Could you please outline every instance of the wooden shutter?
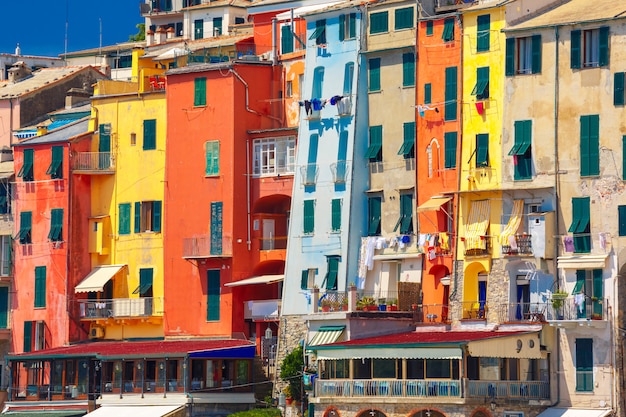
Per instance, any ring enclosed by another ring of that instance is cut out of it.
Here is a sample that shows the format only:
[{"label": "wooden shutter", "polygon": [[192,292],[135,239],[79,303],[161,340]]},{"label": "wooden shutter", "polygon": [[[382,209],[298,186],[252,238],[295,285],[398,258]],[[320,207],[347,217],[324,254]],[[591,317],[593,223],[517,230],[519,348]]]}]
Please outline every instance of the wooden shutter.
[{"label": "wooden shutter", "polygon": [[301,289],[307,289],[308,287],[308,274],[309,276],[308,270],[302,270],[301,277]]},{"label": "wooden shutter", "polygon": [[98,152],[110,152],[111,147],[110,140],[110,134],[111,128],[110,124],[99,124],[99,137]]},{"label": "wooden shutter", "polygon": [[427,22],[426,20],[426,35],[429,36],[433,35],[433,22],[432,20],[428,20]]},{"label": "wooden shutter", "polygon": [[331,227],[332,231],[337,231],[341,230],[341,199],[333,199],[331,202]]},{"label": "wooden shutter", "polygon": [[457,67],[448,67],[445,71],[445,94],[444,117],[444,121],[449,121],[456,120],[457,116]]},{"label": "wooden shutter", "polygon": [[424,104],[431,104],[432,100],[432,87],[431,83],[426,83],[428,84],[424,84]]},{"label": "wooden shutter", "polygon": [[326,282],[326,290],[337,290],[337,281],[338,271],[339,257],[335,256],[329,256],[327,259],[327,266],[328,270]]},{"label": "wooden shutter", "polygon": [[600,27],[599,32],[599,66],[607,66],[609,63],[609,29],[608,25],[603,27]]},{"label": "wooden shutter", "polygon": [[352,92],[352,88],[354,76],[354,62],[348,62],[345,66],[344,73],[344,77],[343,96],[351,96]]},{"label": "wooden shutter", "polygon": [[314,214],[315,204],[315,200],[305,200],[303,209],[303,233],[309,234],[314,232],[314,220],[315,216]]},{"label": "wooden shutter", "polygon": [[599,115],[588,115],[580,117],[580,156],[581,160],[580,173],[581,176],[588,176],[599,175]]},{"label": "wooden shutter", "polygon": [[33,322],[31,321],[25,321],[24,324],[23,346],[23,352],[31,352],[32,348],[32,326]]},{"label": "wooden shutter", "polygon": [[570,67],[573,69],[577,69],[581,68],[581,30],[571,30],[571,36]]},{"label": "wooden shutter", "polygon": [[144,120],[144,127],[143,150],[152,150],[156,149],[156,122],[155,118],[150,120]]},{"label": "wooden shutter", "polygon": [[620,105],[624,105],[625,103],[624,89],[625,73],[623,72],[618,72],[614,74],[614,105],[618,106]]},{"label": "wooden shutter", "polygon": [[381,89],[380,76],[380,62],[381,62],[380,58],[373,58],[368,60],[369,66],[369,91],[378,91]]},{"label": "wooden shutter", "polygon": [[8,310],[9,306],[8,301],[8,287],[4,286],[0,288],[0,329],[7,329],[8,325]]},{"label": "wooden shutter", "polygon": [[356,36],[356,13],[350,13],[348,16],[349,20],[348,25],[349,23],[348,32],[350,38],[355,38]]},{"label": "wooden shutter", "polygon": [[134,213],[134,231],[135,233],[139,233],[143,230],[140,229],[142,228],[141,221],[142,214],[141,211],[141,202],[135,202]]},{"label": "wooden shutter", "polygon": [[220,320],[220,270],[207,270],[207,321],[216,321]]},{"label": "wooden shutter", "polygon": [[206,77],[200,77],[194,79],[194,106],[206,106]]},{"label": "wooden shutter", "polygon": [[476,134],[476,167],[485,167],[489,166],[489,155],[488,151],[489,147],[489,134]]},{"label": "wooden shutter", "polygon": [[342,14],[339,17],[339,39],[340,41],[344,41],[345,39],[346,25],[346,15]]},{"label": "wooden shutter", "polygon": [[130,215],[131,207],[130,203],[124,203],[119,205],[119,215],[118,234],[130,234]]},{"label": "wooden shutter", "polygon": [[511,76],[515,75],[516,71],[515,64],[515,54],[516,38],[506,38],[505,62],[505,76]]},{"label": "wooden shutter", "polygon": [[403,86],[415,86],[415,56],[413,52],[403,54]]},{"label": "wooden shutter", "polygon": [[413,224],[412,220],[413,210],[413,194],[400,194],[400,207],[401,219],[400,234],[406,234],[413,232]]},{"label": "wooden shutter", "polygon": [[368,235],[372,236],[376,235],[380,233],[381,209],[381,197],[370,197],[368,200],[368,216],[369,220],[368,231]]},{"label": "wooden shutter", "polygon": [[457,142],[457,132],[446,132],[444,135],[444,145],[445,159],[445,163],[444,167],[447,169],[456,167]]},{"label": "wooden shutter", "polygon": [[211,221],[210,228],[211,228],[210,235],[211,242],[210,255],[218,255],[222,254],[222,241],[223,219],[222,215],[223,211],[223,202],[211,202]]},{"label": "wooden shutter", "polygon": [[531,70],[533,74],[541,73],[542,63],[542,42],[541,35],[533,35],[531,39],[532,45],[532,63]]},{"label": "wooden shutter", "polygon": [[294,40],[292,31],[290,25],[283,25],[281,28],[281,54],[284,54],[293,52],[293,48]]},{"label": "wooden shutter", "polygon": [[39,266],[35,268],[35,283],[34,306],[36,308],[46,307],[46,266]]},{"label": "wooden shutter", "polygon": [[156,232],[160,232],[161,230],[162,214],[161,215],[162,207],[162,202],[160,201],[153,201],[152,204],[152,231]]},{"label": "wooden shutter", "polygon": [[477,17],[477,52],[489,51],[490,47],[490,15],[481,15]]},{"label": "wooden shutter", "polygon": [[626,135],[623,135],[622,138],[622,179],[626,180]]},{"label": "wooden shutter", "polygon": [[576,339],[575,343],[576,345],[576,391],[588,392],[593,390],[593,348],[592,339],[588,338],[583,339]]},{"label": "wooden shutter", "polygon": [[596,300],[593,300],[592,309],[592,318],[602,318],[603,314],[603,280],[602,269],[593,269],[593,290],[592,297]]}]

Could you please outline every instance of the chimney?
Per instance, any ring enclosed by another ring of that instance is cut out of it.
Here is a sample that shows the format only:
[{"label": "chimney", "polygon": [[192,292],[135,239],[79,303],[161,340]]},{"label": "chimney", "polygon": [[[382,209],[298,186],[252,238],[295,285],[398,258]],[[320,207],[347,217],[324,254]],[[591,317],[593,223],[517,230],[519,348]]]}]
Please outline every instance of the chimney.
[{"label": "chimney", "polygon": [[8,78],[10,83],[16,83],[30,76],[33,73],[23,61],[17,61],[8,71]]},{"label": "chimney", "polygon": [[173,27],[168,27],[167,31],[167,39],[171,39],[176,36],[175,29]]},{"label": "chimney", "polygon": [[47,134],[48,130],[48,127],[44,125],[39,125],[35,128],[37,128],[37,136],[41,136]]},{"label": "chimney", "polygon": [[88,101],[91,94],[86,84],[87,83],[83,83],[83,88],[72,88],[67,92],[65,102],[65,108],[70,109],[81,103]]},{"label": "chimney", "polygon": [[15,51],[15,55],[18,56],[22,55],[21,54],[21,49],[19,43],[17,43]]},{"label": "chimney", "polygon": [[146,45],[149,46],[153,45],[155,40],[154,33],[154,31],[150,30],[150,29],[146,31]]},{"label": "chimney", "polygon": [[163,27],[159,27],[156,31],[156,38],[155,40],[157,44],[163,43],[167,41],[166,40],[167,35],[165,30]]}]

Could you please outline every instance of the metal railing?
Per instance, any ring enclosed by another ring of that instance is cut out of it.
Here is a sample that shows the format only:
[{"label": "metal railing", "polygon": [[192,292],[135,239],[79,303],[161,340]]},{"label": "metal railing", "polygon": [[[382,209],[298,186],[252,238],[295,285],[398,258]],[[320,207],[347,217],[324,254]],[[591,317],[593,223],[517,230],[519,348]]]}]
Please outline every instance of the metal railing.
[{"label": "metal railing", "polygon": [[260,250],[282,250],[286,249],[287,245],[287,241],[288,237],[286,236],[274,236],[270,237],[262,237],[258,238]]},{"label": "metal railing", "polygon": [[[465,243],[466,247],[465,252],[465,256],[478,256],[489,255],[491,252],[491,236],[482,236],[478,237],[467,238],[463,237],[460,239]],[[473,247],[468,249],[467,246],[471,243]]]},{"label": "metal railing", "polygon": [[434,379],[420,380],[343,380],[341,379],[335,380],[317,379],[315,386],[315,397],[421,397],[425,398],[434,397],[461,397],[461,381],[457,380]]},{"label": "metal railing", "polygon": [[458,312],[458,317],[461,319],[486,319],[489,307],[488,303],[485,301],[464,301],[457,304]]},{"label": "metal railing", "polygon": [[134,317],[157,316],[163,315],[163,297],[142,297],[140,298],[120,298],[97,300],[91,300],[79,301],[80,319],[96,319],[125,317]]},{"label": "metal railing", "polygon": [[232,256],[232,236],[222,236],[221,239],[212,240],[210,235],[201,235],[183,239],[183,258],[204,258],[228,256]]},{"label": "metal railing", "polygon": [[498,310],[498,319],[500,323],[513,322],[544,322],[546,319],[548,304],[546,303],[504,303],[497,306]]},{"label": "metal railing", "polygon": [[550,399],[550,387],[549,382],[539,381],[486,381],[466,380],[467,384],[466,397],[471,398],[506,399],[537,400]]},{"label": "metal railing", "polygon": [[533,255],[532,247],[531,236],[532,235],[524,234],[522,235],[516,235],[512,236],[515,242],[515,248],[511,245],[502,245],[501,249],[503,255]]},{"label": "metal railing", "polygon": [[80,152],[75,155],[72,162],[72,167],[73,171],[87,171],[107,173],[113,172],[115,167],[111,152]]},{"label": "metal railing", "polygon": [[589,297],[583,294],[580,296],[571,296],[557,301],[560,301],[556,303],[553,301],[547,304],[545,319],[549,320],[603,320],[607,317],[605,309],[606,304],[602,298]]}]

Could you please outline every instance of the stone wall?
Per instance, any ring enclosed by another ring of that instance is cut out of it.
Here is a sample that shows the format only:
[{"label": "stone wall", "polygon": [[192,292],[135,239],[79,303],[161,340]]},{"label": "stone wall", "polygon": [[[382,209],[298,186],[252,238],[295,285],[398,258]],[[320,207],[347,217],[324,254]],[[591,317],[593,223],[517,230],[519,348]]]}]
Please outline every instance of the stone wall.
[{"label": "stone wall", "polygon": [[307,331],[306,320],[300,316],[282,316],[279,329],[276,358],[276,375],[277,375],[273,392],[273,397],[277,397],[286,384],[280,380],[280,366],[284,358],[288,354],[301,343],[301,341],[306,339],[307,335]]}]

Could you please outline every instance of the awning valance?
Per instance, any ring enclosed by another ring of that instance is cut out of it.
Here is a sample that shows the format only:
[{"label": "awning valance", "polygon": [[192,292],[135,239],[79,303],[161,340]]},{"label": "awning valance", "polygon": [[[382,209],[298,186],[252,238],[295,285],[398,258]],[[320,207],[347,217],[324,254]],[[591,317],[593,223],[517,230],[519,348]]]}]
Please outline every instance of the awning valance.
[{"label": "awning valance", "polygon": [[545,410],[536,417],[606,417],[612,413],[612,409],[591,409],[569,408],[562,408],[550,407]]},{"label": "awning valance", "polygon": [[283,274],[278,275],[265,275],[257,276],[237,281],[224,284],[224,286],[229,287],[258,284],[269,284],[285,280]]},{"label": "awning valance", "polygon": [[424,203],[417,208],[417,212],[429,211],[432,210],[439,210],[441,207],[452,199],[451,197],[432,197]]},{"label": "awning valance", "polygon": [[127,265],[103,265],[95,268],[75,287],[75,293],[96,292],[101,292],[108,281],[114,277],[120,270]]},{"label": "awning valance", "polygon": [[326,349],[317,351],[317,359],[333,360],[344,359],[366,359],[370,358],[381,359],[462,359],[462,351],[460,347],[430,347],[408,348],[376,348],[366,349],[358,348],[338,349]]},{"label": "awning valance", "polygon": [[465,238],[465,246],[466,250],[475,249],[480,249],[483,247],[482,240],[488,228],[490,215],[490,200],[480,200],[478,201],[472,201],[470,210],[466,225]]},{"label": "awning valance", "polygon": [[513,205],[513,209],[511,215],[508,222],[506,226],[500,235],[500,244],[504,246],[509,246],[509,241],[510,237],[515,235],[521,223],[523,215],[524,204],[524,200],[515,200]]},{"label": "awning valance", "polygon": [[468,351],[471,356],[476,357],[516,358],[539,359],[545,357],[545,353],[540,348],[540,339],[538,331],[526,334],[520,334],[512,336],[493,338],[489,339],[472,341],[468,343]]},{"label": "awning valance", "polygon": [[609,254],[603,254],[601,255],[592,255],[570,256],[561,256],[557,258],[558,268],[565,269],[603,269],[606,265],[606,260]]},{"label": "awning valance", "polygon": [[338,341],[342,334],[346,326],[323,326],[319,328],[319,329],[310,341],[307,346],[307,350],[311,350],[311,348],[321,345],[329,344]]},{"label": "awning valance", "polygon": [[90,413],[94,417],[174,417],[179,415],[178,411],[182,412],[181,416],[185,414],[184,405],[161,405],[141,406],[137,405],[133,406],[104,405]]},{"label": "awning valance", "polygon": [[189,352],[189,358],[199,358],[210,359],[214,358],[227,359],[253,359],[256,352],[256,345],[250,345],[248,346],[230,347],[226,348],[202,350]]},{"label": "awning valance", "polygon": [[418,258],[422,256],[422,252],[412,252],[410,253],[399,253],[383,254],[375,255],[371,258],[374,260],[398,260],[407,259]]}]

